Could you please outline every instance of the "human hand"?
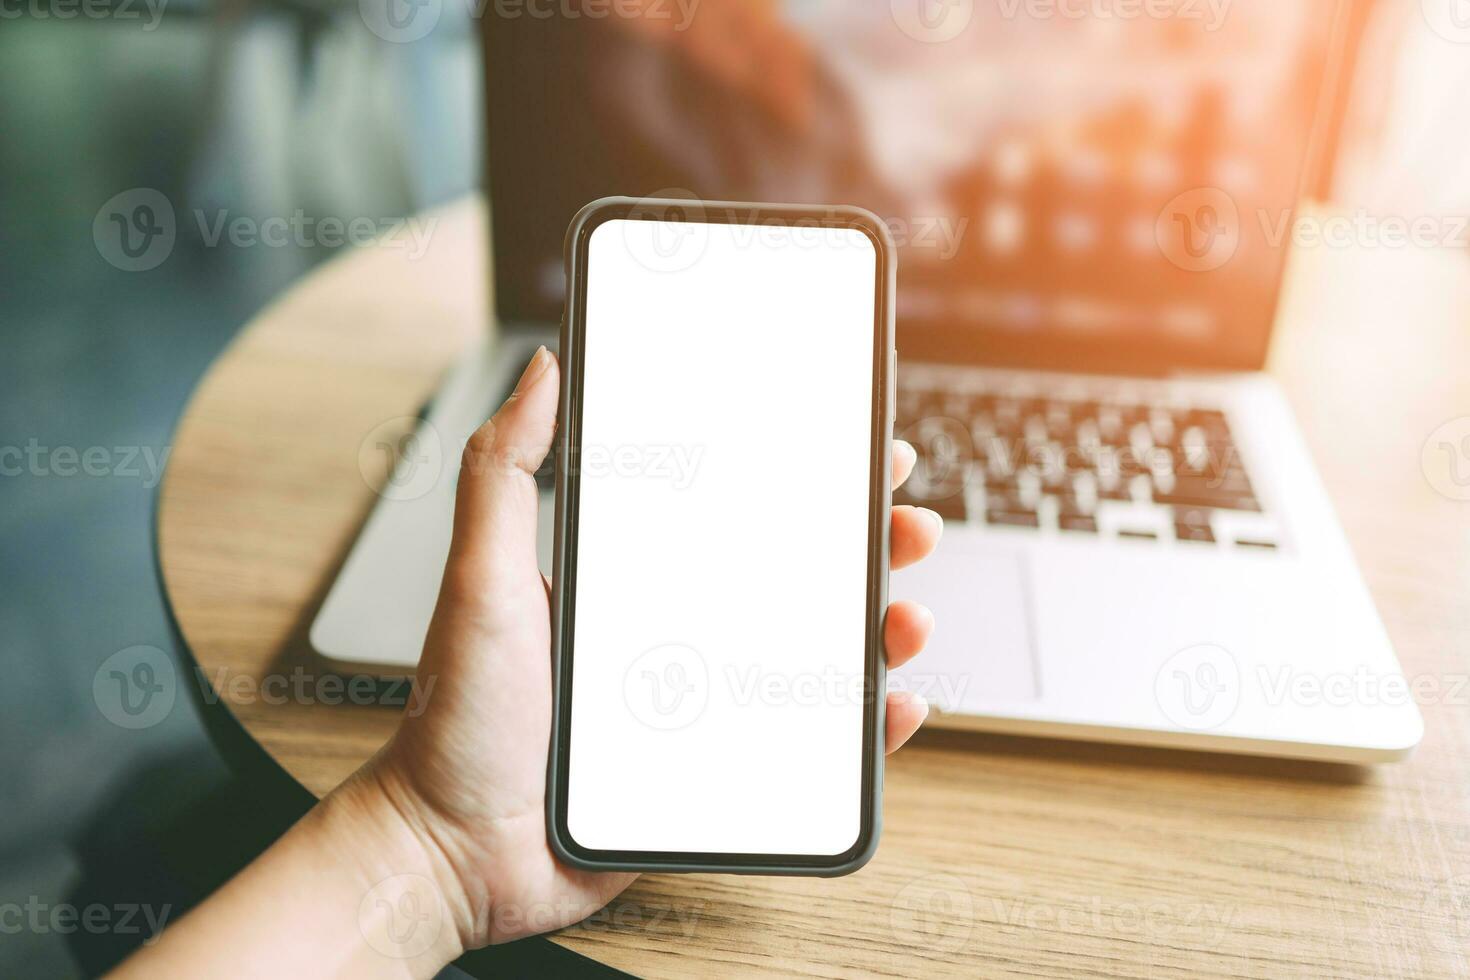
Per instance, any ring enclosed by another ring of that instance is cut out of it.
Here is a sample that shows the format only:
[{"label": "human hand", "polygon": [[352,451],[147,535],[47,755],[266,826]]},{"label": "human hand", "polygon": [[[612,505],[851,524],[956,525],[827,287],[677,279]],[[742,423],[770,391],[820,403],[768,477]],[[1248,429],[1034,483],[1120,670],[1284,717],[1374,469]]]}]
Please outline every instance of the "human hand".
[{"label": "human hand", "polygon": [[[387,797],[444,872],[437,881],[464,947],[475,947],[569,925],[597,911],[635,879],[635,874],[589,872],[561,865],[548,847],[545,829],[545,792],[552,703],[548,584],[538,569],[536,542],[538,492],[533,475],[552,446],[558,400],[559,370],[554,356],[542,348],[532,359],[510,399],[469,440],[459,481],[452,544],[419,672],[437,679],[421,714],[405,717],[394,739],[367,767],[362,778]],[[897,569],[922,559],[934,549],[943,527],[937,513],[897,505],[892,510],[891,565]],[[923,648],[934,623],[928,609],[903,600],[889,605],[883,627],[888,666],[897,668]],[[891,753],[908,739],[927,716],[927,704],[909,693],[894,691],[887,698],[886,750]],[[915,451],[904,442],[893,443],[893,484],[901,484],[915,465]]]}]

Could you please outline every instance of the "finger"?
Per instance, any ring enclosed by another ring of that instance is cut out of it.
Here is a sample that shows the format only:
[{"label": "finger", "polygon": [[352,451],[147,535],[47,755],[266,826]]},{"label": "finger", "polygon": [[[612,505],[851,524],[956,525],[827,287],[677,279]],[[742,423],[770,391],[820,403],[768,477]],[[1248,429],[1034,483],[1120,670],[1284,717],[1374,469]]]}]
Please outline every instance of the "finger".
[{"label": "finger", "polygon": [[927,607],[908,600],[899,600],[889,605],[884,624],[884,641],[887,664],[890,669],[900,667],[922,651],[934,628],[934,616]]},{"label": "finger", "polygon": [[911,444],[903,440],[894,440],[892,444],[891,485],[895,490],[904,483],[911,473],[917,460],[917,455]]},{"label": "finger", "polygon": [[927,702],[911,691],[894,691],[887,694],[886,705],[885,754],[890,754],[902,746],[919,728],[927,716],[929,709]]},{"label": "finger", "polygon": [[[550,449],[555,431],[560,376],[554,356],[543,347],[532,357],[514,391],[500,409],[470,437],[465,449],[458,483],[452,540],[445,575],[445,587],[455,589],[458,597],[472,601],[494,595],[508,599],[518,590],[544,588],[538,569],[536,549],[538,493],[533,475]],[[501,603],[502,608],[515,608],[513,603]]]},{"label": "finger", "polygon": [[943,533],[943,520],[937,513],[926,508],[902,505],[892,507],[890,560],[892,569],[898,570],[918,562],[933,552]]}]

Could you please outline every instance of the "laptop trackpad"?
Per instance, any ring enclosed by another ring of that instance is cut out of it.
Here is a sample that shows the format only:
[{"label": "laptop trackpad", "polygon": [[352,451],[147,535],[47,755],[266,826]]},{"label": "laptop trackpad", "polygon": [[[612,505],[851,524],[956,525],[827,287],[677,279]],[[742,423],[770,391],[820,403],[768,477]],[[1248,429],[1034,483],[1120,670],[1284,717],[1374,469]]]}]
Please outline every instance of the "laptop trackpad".
[{"label": "laptop trackpad", "polygon": [[964,535],[950,535],[932,558],[891,576],[890,597],[916,600],[928,606],[935,614],[935,630],[923,654],[894,674],[893,686],[902,685],[923,695],[934,707],[948,711],[978,711],[985,706],[1035,700],[1040,695],[1032,631],[1030,586],[1024,557],[1014,552],[988,549],[964,539]]}]

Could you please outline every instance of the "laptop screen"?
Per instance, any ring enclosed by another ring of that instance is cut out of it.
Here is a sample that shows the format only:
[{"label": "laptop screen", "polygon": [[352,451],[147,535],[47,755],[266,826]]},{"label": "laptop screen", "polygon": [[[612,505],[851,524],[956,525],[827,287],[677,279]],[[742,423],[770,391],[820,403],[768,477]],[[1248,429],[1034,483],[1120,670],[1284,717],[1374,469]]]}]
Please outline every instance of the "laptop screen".
[{"label": "laptop screen", "polygon": [[556,322],[563,302],[562,241],[568,221],[582,204],[609,195],[862,205],[886,220],[899,249],[898,344],[905,356],[1080,369],[1159,372],[1180,368],[1255,368],[1263,363],[1290,236],[1291,216],[1313,147],[1313,124],[1333,61],[1338,4],[1333,0],[890,0],[870,3],[752,0],[529,0],[486,10],[487,154],[497,312],[502,321]]}]

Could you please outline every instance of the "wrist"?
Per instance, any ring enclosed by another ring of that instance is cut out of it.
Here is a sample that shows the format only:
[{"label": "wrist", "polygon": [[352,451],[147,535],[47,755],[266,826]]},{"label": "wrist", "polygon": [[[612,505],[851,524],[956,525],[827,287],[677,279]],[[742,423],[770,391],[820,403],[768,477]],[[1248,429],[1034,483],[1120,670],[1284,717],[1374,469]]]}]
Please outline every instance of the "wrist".
[{"label": "wrist", "polygon": [[318,810],[323,847],[333,849],[352,875],[359,900],[353,913],[366,946],[386,961],[398,961],[406,976],[431,976],[461,954],[470,905],[450,863],[402,782],[392,770],[376,758],[330,795]]}]

